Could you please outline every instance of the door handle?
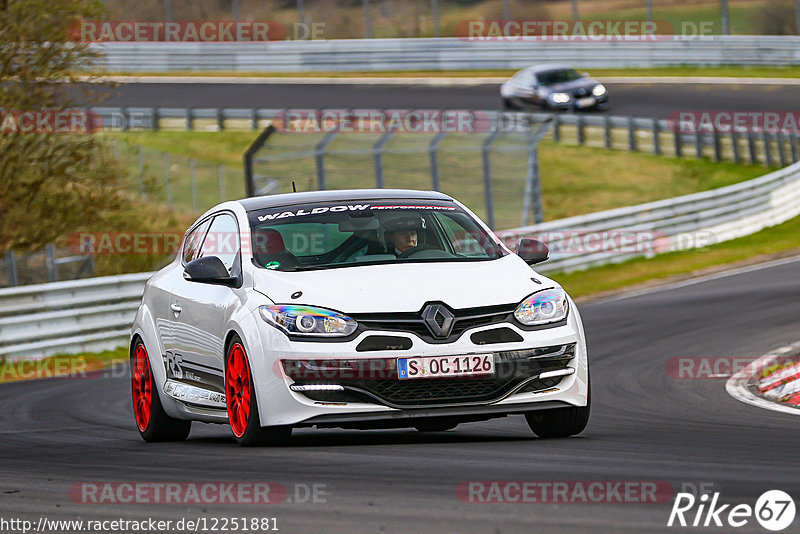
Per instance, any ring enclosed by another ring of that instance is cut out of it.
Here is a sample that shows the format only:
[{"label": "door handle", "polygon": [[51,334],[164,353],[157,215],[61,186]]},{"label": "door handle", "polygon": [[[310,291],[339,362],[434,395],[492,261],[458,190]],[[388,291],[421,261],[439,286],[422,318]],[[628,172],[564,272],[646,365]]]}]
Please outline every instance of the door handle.
[{"label": "door handle", "polygon": [[175,304],[170,305],[171,310],[176,314],[180,314],[182,310],[181,306],[177,303]]}]

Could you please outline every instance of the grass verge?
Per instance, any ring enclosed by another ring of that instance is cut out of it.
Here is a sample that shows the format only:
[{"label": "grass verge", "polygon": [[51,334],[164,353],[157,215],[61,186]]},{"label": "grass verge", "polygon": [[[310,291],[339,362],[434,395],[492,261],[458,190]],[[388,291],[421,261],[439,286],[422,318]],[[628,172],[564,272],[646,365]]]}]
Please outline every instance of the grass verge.
[{"label": "grass verge", "polygon": [[112,369],[119,370],[114,365],[128,362],[128,351],[126,346],[117,349],[95,353],[73,354],[62,354],[35,361],[27,360],[11,361],[4,359],[0,359],[0,383],[50,378],[88,378],[99,376],[106,370]]}]

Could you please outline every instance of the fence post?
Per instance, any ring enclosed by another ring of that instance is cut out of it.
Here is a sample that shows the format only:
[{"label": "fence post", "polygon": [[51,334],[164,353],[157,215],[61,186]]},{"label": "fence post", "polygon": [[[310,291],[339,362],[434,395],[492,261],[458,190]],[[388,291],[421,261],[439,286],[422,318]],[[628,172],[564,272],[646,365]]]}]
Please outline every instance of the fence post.
[{"label": "fence post", "polygon": [[491,177],[490,154],[491,146],[494,141],[500,134],[500,130],[495,130],[482,142],[482,152],[483,172],[485,192],[485,198],[487,213],[487,218],[488,226],[493,230],[495,226]]},{"label": "fence post", "polygon": [[5,253],[7,270],[8,272],[9,286],[13,287],[18,285],[18,274],[15,254],[13,250],[10,250]]},{"label": "fence post", "polygon": [[429,145],[429,156],[431,171],[432,189],[435,191],[440,191],[440,179],[438,165],[438,149],[440,144],[447,134],[447,132],[440,132],[434,136]]},{"label": "fence post", "polygon": [[250,119],[251,125],[251,130],[256,131],[254,130],[258,130],[258,115],[257,108],[253,108],[251,111],[251,115]]},{"label": "fence post", "polygon": [[633,152],[638,151],[637,141],[636,136],[636,126],[634,118],[632,116],[628,118],[628,137],[629,151]]},{"label": "fence post", "polygon": [[221,203],[226,199],[224,172],[224,168],[221,164],[217,164],[217,175],[218,179],[219,197]]},{"label": "fence post", "polygon": [[778,151],[780,166],[784,167],[788,165],[787,158],[785,152],[785,137],[782,132],[778,132],[776,136],[776,143]]},{"label": "fence post", "polygon": [[218,131],[224,131],[225,127],[225,117],[223,112],[223,108],[217,108],[217,123]]},{"label": "fence post", "polygon": [[660,141],[660,131],[661,131],[659,119],[653,119],[652,126],[653,148],[653,154],[659,155],[662,153]]},{"label": "fence post", "polygon": [[749,130],[746,133],[748,148],[750,164],[756,164],[758,161],[757,154],[757,150],[754,133]]},{"label": "fence post", "polygon": [[683,152],[682,147],[682,134],[679,128],[674,128],[674,137],[675,153],[676,157],[681,157]]},{"label": "fence post", "polygon": [[582,115],[577,115],[577,141],[579,145],[584,145],[586,141],[585,138],[585,117]]},{"label": "fence post", "polygon": [[139,179],[141,195],[144,199],[146,196],[146,188],[144,178],[144,162],[143,149],[142,145],[138,145],[138,154],[137,154],[139,174]]},{"label": "fence post", "polygon": [[197,206],[198,202],[197,195],[197,188],[195,172],[195,161],[193,158],[189,158],[189,171],[191,188],[192,202],[192,207],[193,211],[197,211]]},{"label": "fence post", "polygon": [[765,155],[765,162],[768,167],[772,167],[774,164],[774,159],[771,150],[771,145],[769,133],[766,130],[762,132],[762,139],[764,147]]},{"label": "fence post", "polygon": [[798,146],[797,148],[798,140],[798,136],[795,132],[790,135],[790,144],[792,161],[797,163],[798,159]]},{"label": "fence post", "polygon": [[540,178],[538,160],[538,145],[542,138],[546,135],[547,131],[552,124],[552,119],[546,119],[536,132],[529,133],[528,140],[528,166],[525,187],[525,195],[523,201],[523,210],[521,222],[521,226],[526,226],[529,222],[529,216],[531,209],[531,203],[533,206],[534,222],[538,224],[544,221]]},{"label": "fence post", "polygon": [[376,188],[384,188],[384,181],[382,161],[382,155],[383,149],[390,139],[394,136],[395,132],[391,131],[383,134],[376,142],[373,147],[374,165]]},{"label": "fence post", "polygon": [[55,248],[53,244],[47,244],[45,248],[46,264],[47,274],[49,282],[56,282],[58,277],[57,276],[57,269],[55,259]]},{"label": "fence post", "polygon": [[553,127],[553,141],[558,143],[561,139],[561,133],[560,129],[562,122],[560,116],[556,115],[554,120]]},{"label": "fence post", "polygon": [[720,137],[719,133],[715,127],[712,133],[713,144],[714,148],[714,158],[715,162],[720,162],[722,159],[722,150]]},{"label": "fence post", "polygon": [[[129,131],[129,113],[127,107],[124,106],[120,108],[120,116],[121,120],[120,129],[123,131]],[[113,120],[112,123],[113,125]]]},{"label": "fence post", "polygon": [[164,171],[164,179],[165,191],[168,205],[172,206],[172,196],[170,180],[170,162],[169,153],[165,152],[163,153]]},{"label": "fence post", "polygon": [[741,165],[742,161],[741,154],[739,144],[739,137],[738,133],[735,129],[731,129],[731,141],[733,150],[734,162]]},{"label": "fence post", "polygon": [[315,156],[315,164],[317,176],[317,185],[319,190],[326,190],[326,181],[324,163],[324,156],[326,148],[335,137],[337,133],[335,130],[325,135],[315,147],[314,158]]},{"label": "fence post", "polygon": [[185,113],[186,113],[185,120],[185,127],[187,131],[192,131],[193,129],[193,108],[189,107],[187,107]]},{"label": "fence post", "polygon": [[695,138],[696,158],[704,158],[703,148],[703,144],[704,140],[703,135],[698,129],[695,133]]},{"label": "fence post", "polygon": [[604,144],[606,149],[611,149],[613,145],[612,137],[611,124],[611,120],[609,116],[604,116]]}]

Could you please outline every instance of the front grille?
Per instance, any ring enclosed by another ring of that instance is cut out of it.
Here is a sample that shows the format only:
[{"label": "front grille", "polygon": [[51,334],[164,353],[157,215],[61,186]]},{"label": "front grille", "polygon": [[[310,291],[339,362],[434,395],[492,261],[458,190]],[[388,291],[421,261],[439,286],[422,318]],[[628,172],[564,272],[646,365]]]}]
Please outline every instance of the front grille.
[{"label": "front grille", "polygon": [[365,330],[374,330],[404,332],[414,334],[429,343],[450,343],[460,338],[465,331],[472,328],[508,321],[516,306],[515,304],[456,310],[449,310],[455,315],[454,324],[450,336],[446,338],[436,338],[425,323],[422,317],[422,311],[411,313],[353,314],[349,315]]},{"label": "front grille", "polygon": [[[574,355],[575,344],[525,351],[500,352],[495,354],[496,370],[493,377],[435,378],[400,380],[396,378],[396,360],[383,360],[383,364],[389,366],[388,372],[378,378],[362,377],[351,379],[301,380],[297,384],[337,384],[346,387],[346,395],[337,394],[337,400],[345,401],[346,397],[400,407],[410,407],[469,402],[473,403],[488,402],[500,399],[531,378],[543,372],[565,368]],[[542,380],[534,380],[524,386],[522,390],[528,392],[555,387],[565,377],[554,377]],[[334,400],[329,393],[305,392],[305,396],[314,400]]]}]

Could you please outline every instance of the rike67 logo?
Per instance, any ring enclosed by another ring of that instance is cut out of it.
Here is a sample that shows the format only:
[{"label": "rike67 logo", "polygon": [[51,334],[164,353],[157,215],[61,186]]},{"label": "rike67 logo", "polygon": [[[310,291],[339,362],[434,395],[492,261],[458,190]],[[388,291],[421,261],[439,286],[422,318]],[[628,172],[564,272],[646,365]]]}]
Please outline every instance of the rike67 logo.
[{"label": "rike67 logo", "polygon": [[796,511],[794,502],[791,496],[780,490],[771,490],[762,494],[757,500],[754,507],[747,504],[719,504],[720,493],[716,491],[713,495],[703,494],[697,497],[691,493],[677,493],[669,518],[667,526],[694,527],[728,527],[738,528],[749,524],[753,518],[764,528],[771,531],[781,531],[789,527],[794,520]]}]

